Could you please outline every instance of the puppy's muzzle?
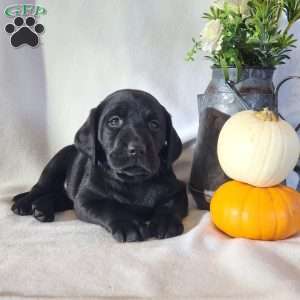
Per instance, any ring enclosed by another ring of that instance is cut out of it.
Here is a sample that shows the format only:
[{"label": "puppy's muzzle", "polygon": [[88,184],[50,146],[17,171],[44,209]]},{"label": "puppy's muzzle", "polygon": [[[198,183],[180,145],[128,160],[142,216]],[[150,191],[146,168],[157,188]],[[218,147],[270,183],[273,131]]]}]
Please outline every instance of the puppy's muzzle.
[{"label": "puppy's muzzle", "polygon": [[135,157],[144,156],[146,151],[146,147],[142,144],[135,142],[130,142],[128,145],[127,150],[128,156],[131,157]]},{"label": "puppy's muzzle", "polygon": [[144,164],[145,158],[146,154],[147,156],[146,150],[146,146],[141,143],[133,141],[129,141],[127,148],[127,152],[126,155],[128,159],[127,164],[120,169],[118,171],[118,175],[122,177],[126,177],[137,176],[144,178],[151,176],[152,172],[152,170],[146,166],[145,162]]}]

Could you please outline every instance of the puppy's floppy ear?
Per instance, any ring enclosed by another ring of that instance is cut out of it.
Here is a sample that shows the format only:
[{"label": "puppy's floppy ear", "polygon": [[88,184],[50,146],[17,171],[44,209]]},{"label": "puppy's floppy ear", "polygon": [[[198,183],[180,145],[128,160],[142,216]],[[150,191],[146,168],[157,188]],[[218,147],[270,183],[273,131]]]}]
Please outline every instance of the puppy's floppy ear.
[{"label": "puppy's floppy ear", "polygon": [[81,152],[87,155],[91,159],[93,164],[97,166],[97,162],[105,162],[105,155],[104,151],[97,138],[99,117],[101,113],[102,109],[101,108],[101,103],[98,107],[91,110],[88,118],[82,126],[77,132],[75,136],[75,140],[74,143],[76,148]]},{"label": "puppy's floppy ear", "polygon": [[166,163],[167,167],[171,167],[172,163],[177,160],[177,159],[180,155],[182,151],[182,143],[179,137],[172,124],[171,117],[169,113],[168,113],[164,108],[166,117],[167,125],[167,129],[166,127],[167,132],[166,137],[165,144],[160,152],[162,160]]}]

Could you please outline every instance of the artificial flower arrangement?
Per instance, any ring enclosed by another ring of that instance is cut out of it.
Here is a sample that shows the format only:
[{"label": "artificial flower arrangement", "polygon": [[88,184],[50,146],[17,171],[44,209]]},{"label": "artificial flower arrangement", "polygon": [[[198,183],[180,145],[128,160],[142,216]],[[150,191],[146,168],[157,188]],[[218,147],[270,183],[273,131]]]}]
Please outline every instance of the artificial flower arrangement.
[{"label": "artificial flower arrangement", "polygon": [[289,53],[294,46],[295,48],[296,38],[288,31],[300,18],[300,0],[218,0],[210,7],[210,11],[202,16],[208,20],[198,39],[193,38],[193,45],[192,50],[188,51],[186,59],[190,61],[194,60],[196,54],[200,49],[208,53],[207,57],[212,60],[215,66],[223,68],[225,77],[228,79],[227,67],[236,67],[239,73],[244,67],[252,67],[273,68],[278,65],[284,64],[285,60],[289,58]]}]

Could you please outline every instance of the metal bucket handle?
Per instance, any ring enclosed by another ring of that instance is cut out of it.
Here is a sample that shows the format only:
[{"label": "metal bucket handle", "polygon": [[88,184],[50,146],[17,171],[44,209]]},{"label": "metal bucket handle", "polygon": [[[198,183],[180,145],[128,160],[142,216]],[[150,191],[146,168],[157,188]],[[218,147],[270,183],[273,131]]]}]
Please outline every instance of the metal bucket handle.
[{"label": "metal bucket handle", "polygon": [[[288,77],[287,77],[280,82],[277,86],[275,90],[275,95],[274,93],[275,101],[275,109],[278,114],[278,97],[279,91],[283,84],[292,79],[300,79],[300,76],[290,76]],[[300,123],[296,126],[295,130],[298,131],[300,128]],[[284,119],[283,116],[280,115],[281,118]]]},{"label": "metal bucket handle", "polygon": [[[226,84],[234,93],[237,96],[237,100],[239,103],[243,108],[243,109],[247,110],[251,109],[251,108],[243,97],[237,89],[236,89],[235,85],[236,83],[234,81],[230,80],[225,80]],[[278,111],[278,97],[279,91],[283,84],[292,79],[299,79],[300,81],[300,76],[289,76],[281,81],[277,86],[275,90],[274,97],[274,101],[275,107],[274,109],[277,114],[283,119],[285,120],[285,119]],[[300,130],[300,122],[295,128],[296,132]]]},{"label": "metal bucket handle", "polygon": [[237,97],[237,100],[241,106],[244,110],[250,110],[251,108],[243,97],[240,93],[236,88],[235,85],[236,83],[234,81],[230,80],[226,80],[225,82],[228,87],[232,90]]},{"label": "metal bucket handle", "polygon": [[[277,86],[275,92],[275,109],[278,110],[278,97],[279,91],[283,84],[292,79],[300,79],[300,76],[289,76],[281,81]],[[300,165],[297,165],[294,169],[294,170],[297,174],[299,179],[298,184],[296,189],[299,191],[300,191]],[[300,129],[300,122],[295,128],[295,129],[297,133]],[[284,119],[283,116],[278,113],[278,111],[276,111],[280,116],[283,120]]]}]

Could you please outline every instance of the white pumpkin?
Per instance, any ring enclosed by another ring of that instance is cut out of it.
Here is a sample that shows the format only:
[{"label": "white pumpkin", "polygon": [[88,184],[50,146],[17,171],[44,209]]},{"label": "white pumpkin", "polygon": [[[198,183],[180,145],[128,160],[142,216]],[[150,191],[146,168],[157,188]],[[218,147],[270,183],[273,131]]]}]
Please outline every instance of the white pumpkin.
[{"label": "white pumpkin", "polygon": [[268,187],[278,184],[284,180],[296,165],[299,157],[300,147],[299,137],[296,132],[290,124],[278,117],[267,108],[262,111],[258,112],[250,110],[240,112],[235,114],[224,124],[219,136],[217,148],[218,158],[221,166],[226,175],[231,178],[240,181],[259,187]]}]

